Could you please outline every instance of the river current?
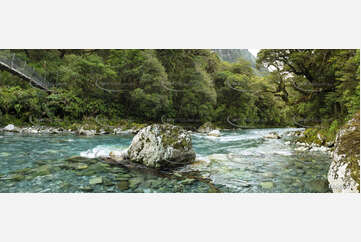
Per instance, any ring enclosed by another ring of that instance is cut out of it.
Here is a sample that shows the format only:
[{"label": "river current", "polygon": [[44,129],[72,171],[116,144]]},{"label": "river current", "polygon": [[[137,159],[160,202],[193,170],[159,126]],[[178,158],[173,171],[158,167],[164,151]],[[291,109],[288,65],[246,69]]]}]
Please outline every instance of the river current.
[{"label": "river current", "polygon": [[[323,151],[299,151],[296,145],[289,142],[294,138],[286,133],[297,130],[293,128],[281,128],[279,129],[251,129],[235,131],[223,131],[221,137],[212,137],[196,133],[192,135],[193,147],[197,155],[197,161],[193,164],[170,171],[162,172],[151,170],[125,167],[106,163],[103,158],[107,156],[111,150],[125,150],[131,143],[133,135],[108,135],[89,137],[83,137],[71,135],[24,135],[8,133],[0,133],[0,192],[134,192],[138,193],[147,192],[203,192],[261,193],[276,192],[286,193],[309,192],[330,192],[327,183],[327,173],[331,160],[329,154]],[[282,139],[268,139],[263,137],[271,132],[276,132],[281,135]]]}]

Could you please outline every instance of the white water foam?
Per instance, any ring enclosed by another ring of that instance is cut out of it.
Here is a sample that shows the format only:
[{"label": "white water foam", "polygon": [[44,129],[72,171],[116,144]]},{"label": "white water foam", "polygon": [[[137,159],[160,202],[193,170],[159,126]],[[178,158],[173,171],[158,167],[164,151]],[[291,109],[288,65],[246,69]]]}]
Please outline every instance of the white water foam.
[{"label": "white water foam", "polygon": [[210,163],[210,161],[208,157],[209,156],[202,156],[198,154],[196,154],[196,160],[199,160],[204,161],[208,163]]},{"label": "white water foam", "polygon": [[113,146],[107,145],[99,145],[94,148],[83,152],[80,152],[80,156],[83,157],[92,159],[93,158],[108,158],[111,151],[118,150],[116,151],[121,151],[127,148],[122,146],[116,145],[111,145]]}]

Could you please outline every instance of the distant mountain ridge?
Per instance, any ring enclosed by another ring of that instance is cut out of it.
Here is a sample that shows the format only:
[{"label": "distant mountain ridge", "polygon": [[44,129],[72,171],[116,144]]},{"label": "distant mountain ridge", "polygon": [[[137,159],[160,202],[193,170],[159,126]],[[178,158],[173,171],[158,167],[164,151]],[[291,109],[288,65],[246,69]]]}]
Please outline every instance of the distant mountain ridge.
[{"label": "distant mountain ridge", "polygon": [[256,58],[252,53],[247,50],[249,49],[212,49],[219,57],[222,61],[231,62],[229,63],[237,62],[238,59],[241,58],[249,62],[257,75],[264,75],[269,72],[264,68],[262,68],[259,70],[257,69],[256,64]]}]

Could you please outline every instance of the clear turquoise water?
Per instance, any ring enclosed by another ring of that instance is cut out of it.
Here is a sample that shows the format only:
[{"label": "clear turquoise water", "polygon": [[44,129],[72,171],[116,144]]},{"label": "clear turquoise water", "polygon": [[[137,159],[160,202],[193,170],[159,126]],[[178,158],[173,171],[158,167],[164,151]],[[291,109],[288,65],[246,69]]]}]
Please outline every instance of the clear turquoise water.
[{"label": "clear turquoise water", "polygon": [[132,135],[124,135],[120,136],[110,135],[87,137],[52,135],[23,135],[7,133],[0,134],[0,192],[330,192],[326,183],[330,158],[328,154],[321,152],[304,152],[296,151],[294,146],[285,143],[292,138],[284,135],[282,139],[266,139],[262,137],[270,132],[277,132],[281,134],[294,129],[256,129],[222,132],[222,137],[210,137],[198,134],[192,135],[193,147],[197,154],[197,158],[200,162],[168,172],[160,172],[148,169],[131,169],[117,165],[106,164],[101,157],[105,156],[112,150],[126,149],[132,140]]}]

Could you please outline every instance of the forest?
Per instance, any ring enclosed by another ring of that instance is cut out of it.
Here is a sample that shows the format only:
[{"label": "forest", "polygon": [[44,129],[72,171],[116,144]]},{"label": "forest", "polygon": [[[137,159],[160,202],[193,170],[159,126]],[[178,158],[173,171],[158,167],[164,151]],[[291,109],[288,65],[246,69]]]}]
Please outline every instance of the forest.
[{"label": "forest", "polygon": [[0,191],[73,192],[248,192],[360,192],[359,161],[360,51],[343,49],[261,49],[255,58],[246,50],[228,49],[49,49],[0,50],[0,132],[0,171]]},{"label": "forest", "polygon": [[250,63],[241,58],[232,63],[222,61],[214,51],[202,49],[163,49],[149,50],[122,49],[116,50],[81,49],[1,50],[13,53],[31,66],[53,86],[52,91],[48,93],[5,71],[0,71],[0,105],[1,125],[12,123],[19,125],[31,125],[36,120],[40,124],[64,127],[78,127],[85,123],[97,126],[99,123],[116,124],[132,121],[138,123],[152,123],[166,120],[187,127],[196,127],[208,121],[215,122],[218,126],[231,128],[264,127],[320,127],[327,130],[326,134],[333,136],[337,129],[359,109],[359,86],[360,50],[304,49],[263,49],[258,53],[257,64],[258,70],[267,68],[268,72],[257,71]]}]

